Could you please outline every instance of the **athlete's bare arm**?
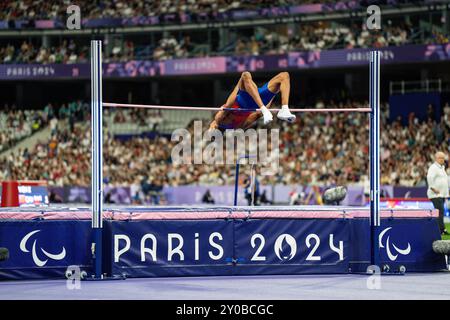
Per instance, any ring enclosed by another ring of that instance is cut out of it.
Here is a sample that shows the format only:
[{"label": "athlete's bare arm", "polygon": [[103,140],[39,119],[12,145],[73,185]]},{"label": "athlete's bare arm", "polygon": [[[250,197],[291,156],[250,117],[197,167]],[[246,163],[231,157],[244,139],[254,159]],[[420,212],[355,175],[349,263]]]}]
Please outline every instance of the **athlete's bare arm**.
[{"label": "athlete's bare arm", "polygon": [[222,109],[229,108],[230,108],[234,105],[241,83],[241,78],[225,102],[226,103],[219,108],[223,110],[221,110],[217,112],[213,120],[210,125],[210,129],[217,129],[219,125],[225,117],[227,115],[227,111]]},{"label": "athlete's bare arm", "polygon": [[226,102],[222,107],[231,108],[234,104],[236,100],[236,99],[239,89],[241,81],[241,79],[240,79],[235,87],[227,99]]}]

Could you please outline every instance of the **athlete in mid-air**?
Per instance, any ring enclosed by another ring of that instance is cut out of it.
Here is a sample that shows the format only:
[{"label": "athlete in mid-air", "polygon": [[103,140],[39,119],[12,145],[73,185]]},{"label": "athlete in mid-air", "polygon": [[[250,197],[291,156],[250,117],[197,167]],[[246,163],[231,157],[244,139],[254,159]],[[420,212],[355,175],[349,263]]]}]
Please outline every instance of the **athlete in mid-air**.
[{"label": "athlete in mid-air", "polygon": [[[288,72],[281,72],[260,88],[254,83],[250,72],[243,72],[237,84],[225,103],[221,108],[210,125],[210,129],[217,129],[221,130],[232,129],[247,129],[255,125],[256,122],[262,115],[264,124],[267,124],[273,120],[273,116],[270,110],[274,97],[280,92],[281,94],[281,102],[282,106],[277,115],[279,119],[290,122],[295,122],[296,116],[290,112],[288,105],[290,92],[290,78]],[[231,110],[223,110],[226,109],[240,109],[235,111]]]}]

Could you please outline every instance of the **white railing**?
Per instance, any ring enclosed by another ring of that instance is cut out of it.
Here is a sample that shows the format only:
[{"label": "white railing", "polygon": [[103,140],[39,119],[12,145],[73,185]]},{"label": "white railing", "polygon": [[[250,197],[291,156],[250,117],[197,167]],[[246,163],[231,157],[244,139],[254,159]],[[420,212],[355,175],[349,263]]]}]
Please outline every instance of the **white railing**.
[{"label": "white railing", "polygon": [[390,81],[390,94],[401,94],[417,92],[442,92],[443,88],[443,83],[441,79],[425,79],[427,80],[415,81]]}]

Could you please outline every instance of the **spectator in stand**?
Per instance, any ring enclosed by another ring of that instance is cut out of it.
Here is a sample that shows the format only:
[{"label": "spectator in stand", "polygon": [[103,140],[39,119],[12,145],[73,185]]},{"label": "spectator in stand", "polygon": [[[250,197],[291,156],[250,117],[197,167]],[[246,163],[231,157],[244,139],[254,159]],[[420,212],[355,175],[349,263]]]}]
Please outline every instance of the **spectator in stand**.
[{"label": "spectator in stand", "polygon": [[243,55],[247,53],[248,52],[247,48],[247,44],[242,39],[238,39],[236,43],[235,50],[236,51],[234,51],[236,55]]},{"label": "spectator in stand", "polygon": [[42,111],[26,111],[20,110],[16,111],[14,110],[8,111],[9,108],[6,104],[4,107],[6,111],[0,115],[0,152],[8,149],[18,142],[29,136],[39,129],[48,122]]},{"label": "spectator in stand", "polygon": [[265,189],[261,195],[259,200],[260,204],[272,205],[273,203],[273,201],[269,200],[267,196],[266,190]]},{"label": "spectator in stand", "polygon": [[248,176],[244,178],[243,184],[245,197],[247,201],[249,206],[254,205],[256,206],[259,205],[260,191],[260,183],[258,178],[257,177],[253,177],[254,181],[252,181],[252,176]]},{"label": "spectator in stand", "polygon": [[243,55],[247,53],[247,46],[246,44],[242,39],[238,39],[235,46],[235,51],[233,52],[237,55]]},{"label": "spectator in stand", "polygon": [[434,107],[432,104],[429,104],[427,107],[427,120],[429,121],[433,121],[435,120],[435,116]]},{"label": "spectator in stand", "polygon": [[449,197],[449,183],[448,176],[445,170],[445,165],[446,155],[442,152],[438,152],[434,155],[435,161],[428,169],[427,178],[428,188],[427,195],[433,204],[434,208],[439,211],[439,226],[441,233],[447,235],[449,234],[445,228],[444,219],[444,204],[445,200]]},{"label": "spectator in stand", "polygon": [[214,198],[213,198],[209,189],[205,192],[205,193],[202,198],[202,203],[209,204],[215,204]]}]

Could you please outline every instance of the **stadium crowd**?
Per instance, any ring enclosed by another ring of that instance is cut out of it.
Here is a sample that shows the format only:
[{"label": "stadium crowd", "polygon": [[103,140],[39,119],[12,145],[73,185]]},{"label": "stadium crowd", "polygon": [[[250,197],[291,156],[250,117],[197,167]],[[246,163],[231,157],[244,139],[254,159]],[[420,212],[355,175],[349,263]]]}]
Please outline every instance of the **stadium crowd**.
[{"label": "stadium crowd", "polygon": [[22,140],[28,137],[48,124],[48,119],[43,111],[33,111],[25,110],[27,111],[20,110],[16,111],[5,104],[3,110],[0,114],[0,153],[12,147]]},{"label": "stadium crowd", "polygon": [[[347,114],[303,114],[294,125],[281,123],[273,124],[281,128],[280,169],[275,175],[262,177],[261,183],[304,184],[365,184],[368,179],[368,122],[364,114]],[[56,114],[51,107],[47,106],[41,118],[53,120],[51,136],[49,140],[39,142],[33,150],[20,150],[0,160],[0,180],[5,179],[9,174],[15,179],[48,180],[51,186],[88,186],[90,182],[90,133],[87,113],[82,110],[88,105],[74,101]],[[174,165],[171,161],[171,151],[174,144],[169,137],[161,135],[153,139],[138,137],[126,140],[114,139],[111,134],[106,134],[104,146],[104,172],[105,182],[112,186],[135,186],[146,180],[152,187],[172,186],[191,184],[214,185],[232,184],[234,180],[234,168],[230,165]],[[389,123],[389,108],[387,104],[382,105],[382,183],[391,185],[414,186],[424,186],[428,165],[432,160],[431,156],[437,149],[450,153],[450,107],[448,102],[444,109],[444,115],[436,122],[431,113],[428,120],[420,121],[411,113],[407,126],[402,126],[400,119]],[[341,103],[328,102],[325,107],[364,107],[366,105],[355,102]],[[138,114],[133,115],[111,115],[116,123],[125,119],[134,119]],[[319,101],[315,107],[323,108],[325,104]]]},{"label": "stadium crowd", "polygon": [[[365,26],[359,26],[355,25],[351,27],[331,25],[327,23],[317,22],[318,23],[305,24],[300,28],[299,32],[292,32],[288,35],[262,28],[257,28],[254,35],[249,39],[242,38],[237,40],[234,53],[238,55],[253,54],[251,55],[268,54],[279,54],[286,53],[290,51],[320,50],[344,48],[348,49],[374,47],[379,48],[389,46],[398,46],[413,43],[414,41],[411,37],[412,31],[408,25],[387,27],[378,33],[369,33]],[[428,40],[433,43],[432,37]]]},{"label": "stadium crowd", "polygon": [[[449,37],[435,30],[423,39],[417,37],[417,33],[408,25],[387,26],[379,33],[370,32],[363,26],[337,26],[322,22],[303,24],[298,32],[282,31],[259,27],[255,28],[252,37],[237,34],[237,38],[224,47],[218,48],[212,48],[208,45],[195,43],[188,34],[184,34],[179,37],[174,34],[169,34],[163,37],[152,46],[151,44],[137,45],[131,40],[127,40],[114,44],[105,61],[112,62],[149,59],[157,61],[177,58],[200,57],[215,55],[245,55],[282,54],[292,51],[364,48],[373,47],[377,48],[410,44],[420,40],[421,43],[433,43],[442,44],[449,43]],[[6,44],[0,48],[0,63],[62,63],[66,64],[88,62],[89,50],[88,45],[77,43],[72,39],[68,40],[63,40],[58,44],[47,47],[34,44],[29,41],[23,41],[20,45]]]},{"label": "stadium crowd", "polygon": [[37,63],[41,64],[54,63],[62,63],[67,64],[87,61],[88,53],[88,48],[85,46],[77,46],[74,40],[66,41],[68,40],[63,40],[59,45],[47,47],[43,46],[37,46],[29,41],[23,41],[20,46],[16,46],[9,44],[0,48],[0,62],[5,64],[10,63]]},{"label": "stadium crowd", "polygon": [[[123,18],[141,16],[159,16],[167,14],[180,14],[184,13],[191,14],[209,13],[211,14],[236,10],[242,10],[276,6],[280,7],[285,6],[315,3],[330,3],[333,1],[327,0],[238,0],[154,0],[150,1],[146,0],[133,0],[129,1],[119,0],[99,0],[95,1],[87,0],[79,0],[75,3],[80,7],[83,18],[103,18],[116,17]],[[66,0],[62,1],[58,0],[2,0],[0,3],[0,20],[9,20],[30,19],[34,20],[43,19],[64,19],[66,16],[66,8],[72,3]],[[383,1],[370,1],[370,3],[383,4],[413,3],[419,1],[405,0],[385,0]],[[360,1],[352,1],[366,5],[367,1],[362,0]],[[345,1],[342,1],[342,8],[346,8]]]}]

